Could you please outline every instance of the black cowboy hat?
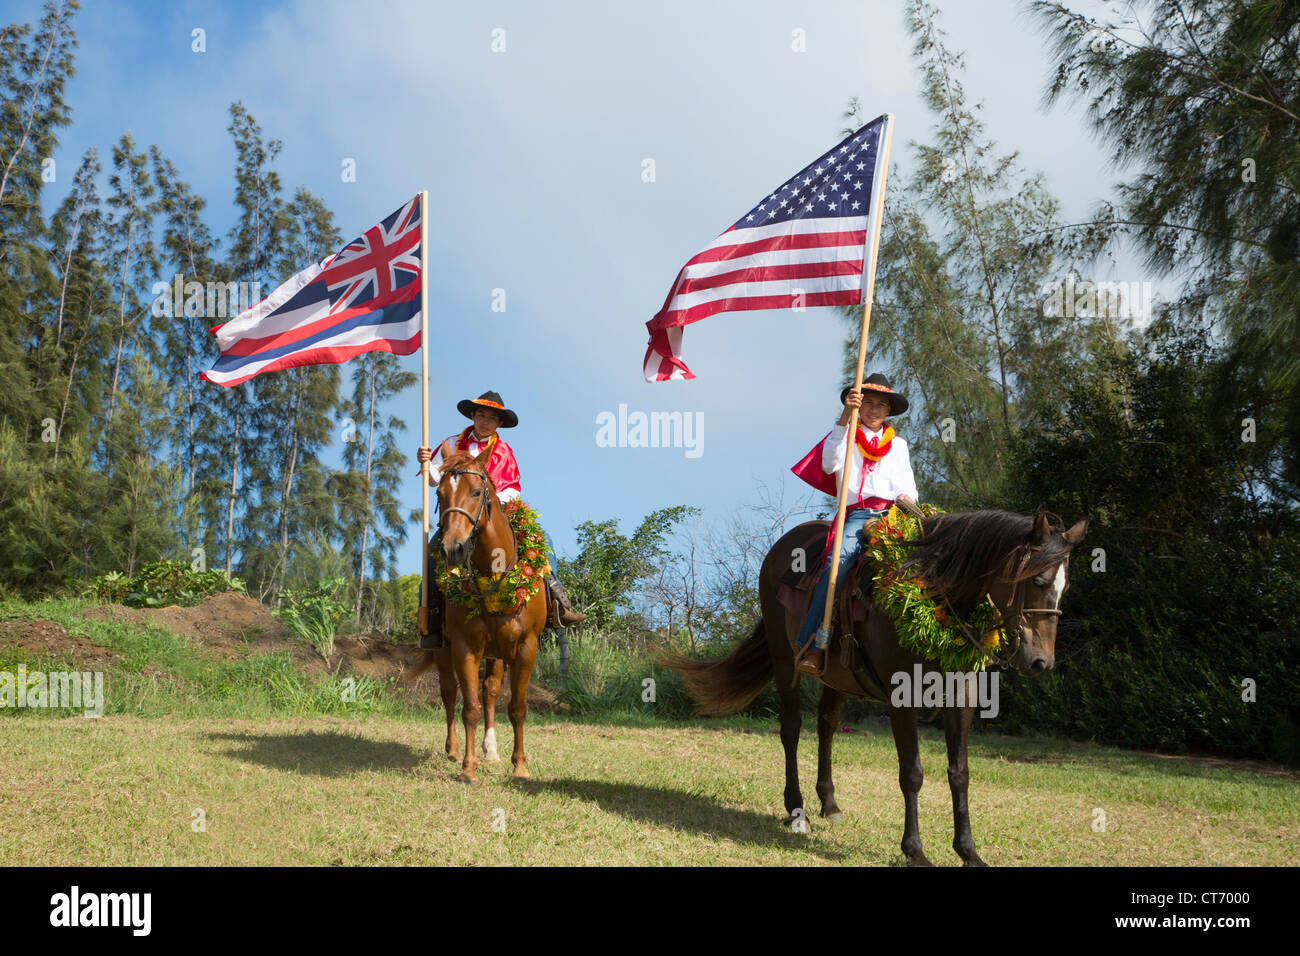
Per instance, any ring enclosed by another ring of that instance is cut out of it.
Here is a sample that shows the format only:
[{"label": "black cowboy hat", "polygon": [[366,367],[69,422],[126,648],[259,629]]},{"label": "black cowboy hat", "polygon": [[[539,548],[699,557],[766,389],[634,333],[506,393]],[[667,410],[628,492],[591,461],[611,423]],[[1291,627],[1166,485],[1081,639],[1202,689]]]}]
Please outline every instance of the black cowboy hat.
[{"label": "black cowboy hat", "polygon": [[489,390],[480,395],[478,399],[467,399],[460,401],[457,405],[457,410],[463,415],[472,420],[476,408],[483,408],[497,413],[502,419],[501,428],[512,428],[518,425],[518,417],[515,412],[505,407],[502,399],[499,393]]},{"label": "black cowboy hat", "polygon": [[[864,398],[867,392],[875,392],[884,396],[889,401],[889,416],[895,416],[903,414],[908,409],[909,404],[906,398],[892,389],[889,381],[883,374],[873,373],[863,383]],[[848,393],[855,387],[851,384],[844,387],[840,394],[840,400],[843,405]]]}]

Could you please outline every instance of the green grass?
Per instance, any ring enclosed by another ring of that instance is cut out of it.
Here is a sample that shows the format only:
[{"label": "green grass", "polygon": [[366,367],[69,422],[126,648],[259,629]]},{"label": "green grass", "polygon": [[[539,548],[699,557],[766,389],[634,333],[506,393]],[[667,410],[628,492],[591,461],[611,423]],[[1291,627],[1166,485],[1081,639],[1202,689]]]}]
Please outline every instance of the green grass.
[{"label": "green grass", "polygon": [[[167,630],[82,618],[87,602],[60,599],[31,605],[0,601],[0,619],[51,619],[122,656],[105,670],[106,716],[94,720],[47,710],[3,713],[6,746],[0,754],[0,852],[10,863],[55,865],[476,864],[887,865],[900,863],[902,808],[894,746],[887,726],[870,720],[835,741],[835,781],[845,822],[833,827],[816,816],[814,719],[806,715],[800,753],[801,783],[814,831],[805,837],[782,827],[782,755],[774,719],[753,716],[716,721],[681,719],[675,678],[632,656],[609,653],[593,640],[574,648],[569,716],[532,714],[527,725],[531,783],[508,783],[512,730],[503,713],[497,728],[504,764],[481,764],[479,788],[456,782],[459,766],[442,757],[442,710],[388,691],[376,681],[357,681],[355,701],[345,699],[346,684],[329,674],[303,675],[287,652],[220,661]],[[977,735],[972,738],[970,799],[975,840],[984,859],[1000,865],[1296,865],[1300,859],[1300,788],[1294,775],[1260,772],[1052,739]],[[943,733],[928,726],[921,735],[926,783],[919,796],[922,836],[932,861],[955,865]],[[0,651],[0,668],[54,669],[61,664],[8,648]],[[549,646],[537,669],[544,683],[557,663]],[[656,702],[640,699],[647,675],[656,679]],[[1094,829],[1098,808],[1107,815],[1104,832]],[[196,809],[204,811],[205,830],[193,829]]]},{"label": "green grass", "polygon": [[[883,727],[836,738],[836,793],[846,821],[834,827],[816,818],[814,738],[805,731],[800,758],[805,798],[813,804],[813,833],[797,836],[781,826],[782,755],[773,723],[748,719],[663,725],[641,716],[610,724],[540,716],[528,720],[531,783],[509,783],[509,763],[480,766],[481,786],[457,783],[458,765],[441,757],[442,723],[431,709],[425,719],[364,718],[147,720],[128,716],[11,722],[0,768],[0,851],[10,863],[58,865],[412,864],[707,865],[898,864],[903,811],[892,741]],[[1295,865],[1300,859],[1300,789],[1293,778],[1217,769],[1087,745],[990,738],[972,745],[971,805],[974,836],[986,862],[1005,865]],[[922,836],[935,863],[956,865],[942,736],[926,730],[921,748],[927,781],[920,794]],[[505,720],[498,725],[501,753],[508,758],[513,733]],[[1107,811],[1106,832],[1092,829],[1096,806]],[[196,808],[204,812],[206,831],[193,830]]]}]

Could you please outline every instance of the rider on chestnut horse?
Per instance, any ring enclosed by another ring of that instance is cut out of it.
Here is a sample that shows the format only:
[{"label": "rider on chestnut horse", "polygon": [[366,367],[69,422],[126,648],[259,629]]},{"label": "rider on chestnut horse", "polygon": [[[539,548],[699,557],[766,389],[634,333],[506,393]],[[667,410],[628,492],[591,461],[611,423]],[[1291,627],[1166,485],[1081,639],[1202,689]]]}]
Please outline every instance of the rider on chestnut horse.
[{"label": "rider on chestnut horse", "polygon": [[[489,390],[476,399],[465,399],[457,404],[457,410],[474,423],[458,434],[449,437],[446,442],[456,451],[466,451],[476,457],[490,446],[492,450],[486,467],[501,503],[519,499],[521,495],[520,473],[511,448],[497,433],[498,428],[513,428],[519,423],[515,412],[505,407],[500,394]],[[434,590],[429,603],[427,636],[422,627],[420,647],[437,647],[443,644],[444,597],[436,587],[432,561],[440,534],[439,529],[430,537],[428,553],[430,564],[428,578]],[[550,596],[559,610],[559,626],[566,627],[585,621],[586,615],[573,610],[563,587],[552,572],[547,583]],[[440,482],[441,448],[436,451],[428,446],[420,446],[417,455],[419,462],[430,461],[428,482],[436,488]]]},{"label": "rider on chestnut horse", "polygon": [[[837,589],[843,586],[853,562],[861,552],[863,543],[860,535],[889,510],[895,500],[915,504],[917,493],[906,442],[885,422],[887,417],[903,414],[909,406],[905,397],[893,391],[886,376],[875,372],[866,379],[861,392],[848,385],[839,394],[843,409],[836,425],[821,443],[791,470],[814,488],[838,497],[846,447],[851,455],[848,476],[850,491],[843,528]],[[817,677],[823,672],[829,635],[819,631],[825,607],[831,564],[828,542],[823,567],[796,642],[801,651],[797,670]],[[855,442],[849,443],[847,433],[850,407],[859,407],[859,423]],[[805,647],[815,634],[811,647]]]}]

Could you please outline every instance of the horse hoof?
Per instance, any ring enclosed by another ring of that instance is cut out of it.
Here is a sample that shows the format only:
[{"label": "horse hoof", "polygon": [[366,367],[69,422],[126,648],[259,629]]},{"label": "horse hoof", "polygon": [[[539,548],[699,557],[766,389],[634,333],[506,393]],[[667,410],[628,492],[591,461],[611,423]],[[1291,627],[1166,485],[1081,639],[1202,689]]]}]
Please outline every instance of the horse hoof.
[{"label": "horse hoof", "polygon": [[972,854],[971,857],[964,861],[963,866],[968,867],[986,867],[989,865],[976,854]]},{"label": "horse hoof", "polygon": [[832,825],[838,825],[843,823],[843,816],[842,812],[837,810],[830,813],[823,813],[823,817]]},{"label": "horse hoof", "polygon": [[517,781],[527,780],[531,778],[531,775],[526,768],[516,768],[512,775],[512,780]]},{"label": "horse hoof", "polygon": [[461,774],[458,778],[458,781],[472,786],[478,786],[480,783],[476,776]]},{"label": "horse hoof", "polygon": [[448,760],[456,762],[460,762],[462,759],[461,755],[457,752],[446,752],[444,755]]},{"label": "horse hoof", "polygon": [[795,808],[783,823],[794,833],[808,835],[811,831],[810,822],[805,812],[802,808]]},{"label": "horse hoof", "polygon": [[910,867],[932,867],[935,865],[923,854],[918,854],[907,858],[907,865]]},{"label": "horse hoof", "polygon": [[490,763],[500,763],[501,761],[500,755],[494,752],[484,753],[483,762]]}]

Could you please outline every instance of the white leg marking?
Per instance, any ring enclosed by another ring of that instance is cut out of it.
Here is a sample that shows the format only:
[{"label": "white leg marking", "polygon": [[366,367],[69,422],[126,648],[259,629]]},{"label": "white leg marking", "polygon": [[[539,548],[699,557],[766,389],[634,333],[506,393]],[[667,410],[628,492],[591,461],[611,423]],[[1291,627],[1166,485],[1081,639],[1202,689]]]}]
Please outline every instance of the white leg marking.
[{"label": "white leg marking", "polygon": [[485,733],[483,745],[484,758],[486,762],[500,762],[500,757],[497,750],[495,731],[495,727],[488,729]]}]

